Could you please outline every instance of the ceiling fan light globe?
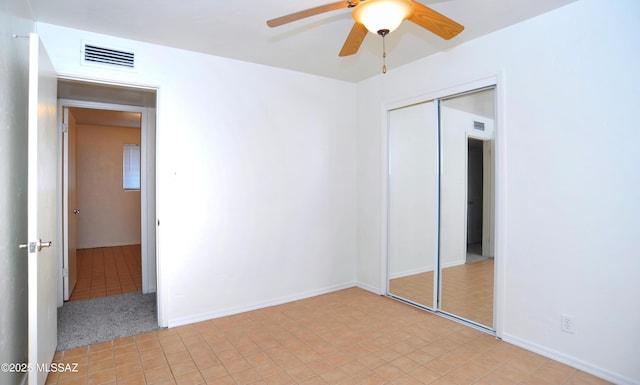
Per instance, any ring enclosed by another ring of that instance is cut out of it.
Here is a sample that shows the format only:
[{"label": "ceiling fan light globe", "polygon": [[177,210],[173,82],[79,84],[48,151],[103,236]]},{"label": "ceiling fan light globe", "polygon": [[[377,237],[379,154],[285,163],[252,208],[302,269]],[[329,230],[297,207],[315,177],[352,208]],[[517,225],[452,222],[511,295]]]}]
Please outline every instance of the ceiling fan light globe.
[{"label": "ceiling fan light globe", "polygon": [[410,16],[415,9],[409,0],[368,0],[359,3],[352,11],[352,16],[355,21],[362,24],[371,32],[376,34],[381,30],[387,30],[391,32],[398,28],[402,21]]}]

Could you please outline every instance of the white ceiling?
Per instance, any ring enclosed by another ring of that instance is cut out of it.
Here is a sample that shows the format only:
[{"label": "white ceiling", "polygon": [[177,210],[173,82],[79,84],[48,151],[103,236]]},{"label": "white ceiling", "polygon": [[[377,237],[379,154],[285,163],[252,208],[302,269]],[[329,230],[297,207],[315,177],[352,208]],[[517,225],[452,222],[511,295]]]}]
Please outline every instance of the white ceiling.
[{"label": "white ceiling", "polygon": [[[338,53],[353,24],[349,8],[315,16],[275,28],[268,28],[265,20],[332,2],[337,0],[308,0],[302,1],[280,0],[135,0],[29,0],[36,20],[52,24],[232,58],[354,82],[379,74],[382,66],[382,45],[380,37],[369,33],[357,55],[340,58]],[[402,65],[570,3],[574,0],[419,0],[424,4],[464,25],[466,30],[452,40],[446,41],[408,21],[387,37],[387,66],[390,70]]]}]

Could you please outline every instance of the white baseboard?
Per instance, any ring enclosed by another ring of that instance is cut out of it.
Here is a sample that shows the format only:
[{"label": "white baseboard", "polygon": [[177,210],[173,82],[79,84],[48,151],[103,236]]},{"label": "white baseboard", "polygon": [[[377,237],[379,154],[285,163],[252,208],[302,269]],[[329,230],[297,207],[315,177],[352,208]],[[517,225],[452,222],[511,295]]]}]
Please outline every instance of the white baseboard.
[{"label": "white baseboard", "polygon": [[433,271],[434,268],[433,265],[429,265],[431,266],[425,266],[418,268],[404,271],[392,274],[390,274],[389,278],[392,279],[401,278],[405,277],[424,273]]},{"label": "white baseboard", "polygon": [[149,286],[146,291],[143,288],[142,292],[143,294],[156,293],[157,291],[157,290],[156,286]]},{"label": "white baseboard", "polygon": [[504,333],[501,340],[554,360],[570,366],[618,385],[640,385],[639,379],[632,379],[610,371],[592,364],[563,353],[508,334]]},{"label": "white baseboard", "polygon": [[360,282],[356,282],[355,286],[362,289],[370,292],[377,295],[384,295],[380,290],[380,289],[364,283]]},{"label": "white baseboard", "polygon": [[136,244],[136,241],[127,241],[123,242],[109,242],[102,244],[103,243],[96,245],[76,245],[78,250],[79,249],[98,249],[104,247],[110,247],[131,246],[135,246],[140,245],[140,244],[139,240]]},{"label": "white baseboard", "polygon": [[[392,279],[401,278],[414,275],[430,272],[434,271],[434,265],[426,266],[410,270],[403,271],[398,273],[390,274],[389,278]],[[447,262],[442,264],[442,269],[446,268],[462,265],[466,263],[466,259],[464,260],[456,260]]]},{"label": "white baseboard", "polygon": [[234,307],[211,312],[203,313],[191,316],[172,319],[168,320],[168,327],[170,328],[194,323],[222,317],[251,311],[295,301],[317,296],[357,286],[355,282],[349,282],[342,284],[323,288],[286,296],[242,306]]},{"label": "white baseboard", "polygon": [[77,249],[82,249],[101,248],[109,247],[132,246],[136,246],[141,244],[141,242],[139,241],[124,241],[120,242],[109,242],[97,244],[81,244],[77,245]]}]

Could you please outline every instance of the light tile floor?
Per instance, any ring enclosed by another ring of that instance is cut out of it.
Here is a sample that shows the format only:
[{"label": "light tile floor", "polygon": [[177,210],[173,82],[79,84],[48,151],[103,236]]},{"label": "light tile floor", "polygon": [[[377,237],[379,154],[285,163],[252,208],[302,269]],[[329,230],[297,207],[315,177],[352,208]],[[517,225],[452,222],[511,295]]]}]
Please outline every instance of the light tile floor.
[{"label": "light tile floor", "polygon": [[602,380],[570,367],[500,341],[492,336],[391,299],[354,288],[264,309],[149,333],[56,353],[55,362],[78,363],[79,372],[50,373],[47,384],[69,385],[74,384],[239,384],[391,384],[480,385],[527,384],[546,385],[555,384],[574,385],[607,384]]},{"label": "light tile floor", "polygon": [[490,258],[479,261],[451,267],[443,269],[442,282],[442,290],[441,309],[445,311],[493,328],[493,300],[494,278],[494,259]]},{"label": "light tile floor", "polygon": [[69,300],[72,301],[97,298],[134,292],[141,291],[141,256],[140,245],[82,249],[77,249],[78,280],[75,288]]}]

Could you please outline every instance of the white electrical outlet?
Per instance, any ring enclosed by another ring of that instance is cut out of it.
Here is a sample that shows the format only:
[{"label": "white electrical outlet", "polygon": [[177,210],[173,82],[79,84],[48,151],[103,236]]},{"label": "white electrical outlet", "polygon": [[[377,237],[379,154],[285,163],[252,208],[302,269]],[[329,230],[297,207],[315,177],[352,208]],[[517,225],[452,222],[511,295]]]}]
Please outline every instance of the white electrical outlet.
[{"label": "white electrical outlet", "polygon": [[575,332],[575,322],[574,317],[566,314],[562,314],[561,317],[561,330],[568,333],[574,334]]}]

